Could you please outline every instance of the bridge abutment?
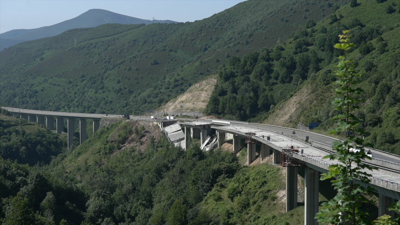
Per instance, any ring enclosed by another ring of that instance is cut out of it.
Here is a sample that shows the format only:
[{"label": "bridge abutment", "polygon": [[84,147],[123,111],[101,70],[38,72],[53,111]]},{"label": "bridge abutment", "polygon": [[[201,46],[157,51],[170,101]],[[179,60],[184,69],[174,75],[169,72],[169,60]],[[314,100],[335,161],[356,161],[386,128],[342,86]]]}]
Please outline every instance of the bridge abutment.
[{"label": "bridge abutment", "polygon": [[317,225],[318,223],[316,219],[315,218],[316,214],[319,210],[319,172],[310,168],[306,168],[305,171],[305,193],[304,220],[304,224],[307,225]]}]

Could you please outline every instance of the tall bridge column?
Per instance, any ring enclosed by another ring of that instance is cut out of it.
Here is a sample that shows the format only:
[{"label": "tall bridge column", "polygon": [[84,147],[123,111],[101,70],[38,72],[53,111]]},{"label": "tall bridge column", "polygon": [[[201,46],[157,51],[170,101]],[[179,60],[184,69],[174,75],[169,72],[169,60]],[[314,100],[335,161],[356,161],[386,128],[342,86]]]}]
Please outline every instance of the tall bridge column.
[{"label": "tall bridge column", "polygon": [[274,160],[273,159],[273,164],[281,164],[282,162],[282,153],[279,151],[274,149],[273,152],[273,156],[274,154],[273,158]]},{"label": "tall bridge column", "polygon": [[190,134],[192,139],[194,139],[194,132],[195,128],[191,127],[190,130]]},{"label": "tall bridge column", "polygon": [[44,116],[40,115],[37,115],[37,122],[42,125],[45,125],[45,120]]},{"label": "tall bridge column", "polygon": [[87,138],[87,128],[86,119],[84,118],[79,118],[79,124],[80,142],[80,146]]},{"label": "tall bridge column", "polygon": [[62,117],[57,117],[56,120],[56,130],[58,134],[61,134],[63,132],[64,128],[64,118]]},{"label": "tall bridge column", "polygon": [[395,215],[396,214],[392,211],[390,211],[388,210],[391,205],[395,203],[394,199],[384,195],[380,193],[379,194],[379,202],[378,215],[379,217],[386,214],[386,215],[390,215],[393,219]]},{"label": "tall bridge column", "polygon": [[295,209],[297,206],[297,181],[297,168],[295,167],[287,167],[286,170],[286,198],[287,196],[286,205],[286,212],[288,212],[291,210]]},{"label": "tall bridge column", "polygon": [[28,122],[37,122],[36,119],[36,115],[32,114],[27,114],[27,118]]},{"label": "tall bridge column", "polygon": [[68,142],[67,145],[69,150],[71,150],[73,146],[73,138],[75,129],[74,124],[75,126],[75,119],[73,118],[67,118],[67,138]]},{"label": "tall bridge column", "polygon": [[23,119],[24,119],[28,121],[29,119],[27,114],[20,114],[20,118]]},{"label": "tall bridge column", "polygon": [[316,214],[319,210],[319,172],[314,170],[310,168],[306,168],[305,171],[305,202],[304,211],[305,209],[304,216],[305,214],[304,223],[306,225],[317,225],[318,223],[316,219],[315,218]]},{"label": "tall bridge column", "polygon": [[97,132],[98,128],[99,130],[100,119],[93,119],[93,133]]},{"label": "tall bridge column", "polygon": [[207,135],[207,129],[203,128],[202,128],[200,132],[200,144],[202,144],[206,141]]},{"label": "tall bridge column", "polygon": [[216,131],[217,133],[218,142],[218,146],[220,149],[225,141],[225,133],[220,131]]},{"label": "tall bridge column", "polygon": [[254,160],[256,156],[256,143],[252,143],[250,140],[247,144],[247,165],[250,165]]},{"label": "tall bridge column", "polygon": [[240,136],[234,134],[233,137],[233,151],[234,153],[238,153],[240,150]]},{"label": "tall bridge column", "polygon": [[260,157],[260,162],[262,163],[266,157],[268,157],[270,154],[270,146],[269,146],[265,144],[261,144]]},{"label": "tall bridge column", "polygon": [[47,116],[46,119],[46,127],[50,130],[54,130],[54,117],[50,116]]},{"label": "tall bridge column", "polygon": [[185,148],[183,148],[187,150],[189,148],[191,136],[191,128],[190,128],[186,126],[185,127],[184,129],[185,133]]}]

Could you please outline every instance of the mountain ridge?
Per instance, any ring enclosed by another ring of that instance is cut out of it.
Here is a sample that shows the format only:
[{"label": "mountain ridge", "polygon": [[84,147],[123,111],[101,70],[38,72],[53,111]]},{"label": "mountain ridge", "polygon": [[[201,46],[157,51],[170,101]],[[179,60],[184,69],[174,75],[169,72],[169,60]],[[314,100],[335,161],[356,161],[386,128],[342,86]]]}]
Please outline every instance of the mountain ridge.
[{"label": "mountain ridge", "polygon": [[6,32],[0,34],[0,51],[8,47],[12,46],[5,39],[13,41],[19,43],[26,41],[55,36],[64,32],[71,29],[96,27],[100,25],[111,23],[124,24],[142,24],[165,23],[176,23],[175,21],[167,20],[147,20],[115,13],[107,10],[99,9],[91,9],[75,17],[52,25],[31,29],[17,29]]}]

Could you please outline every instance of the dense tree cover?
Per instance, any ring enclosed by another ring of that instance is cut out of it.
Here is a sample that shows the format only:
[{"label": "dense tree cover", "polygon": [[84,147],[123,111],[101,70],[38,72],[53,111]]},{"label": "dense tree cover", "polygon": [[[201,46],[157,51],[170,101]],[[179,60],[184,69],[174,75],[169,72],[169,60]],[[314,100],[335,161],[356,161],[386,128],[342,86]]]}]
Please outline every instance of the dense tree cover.
[{"label": "dense tree cover", "polygon": [[[188,89],[190,85],[216,72],[219,65],[228,61],[230,56],[241,56],[265,46],[270,47],[285,40],[289,34],[297,29],[298,24],[304,24],[311,19],[317,22],[333,9],[333,4],[343,4],[350,0],[318,0],[311,2],[307,1],[281,0],[268,1],[260,0],[244,2],[204,20],[191,23],[138,25],[124,25],[110,24],[92,28],[70,30],[58,36],[20,44],[0,52],[0,104],[22,108],[105,113],[133,113],[138,114],[154,109]],[[281,17],[286,17],[285,22],[281,22]]]},{"label": "dense tree cover", "polygon": [[[399,20],[399,13],[388,14],[382,13],[387,5],[391,5],[394,1],[389,1],[379,4],[374,1],[367,1],[354,8],[347,6],[341,8],[334,13],[335,20],[329,19],[322,21],[315,26],[303,28],[294,33],[292,38],[283,45],[268,49],[264,49],[261,53],[250,53],[241,59],[232,57],[230,62],[219,70],[219,81],[207,107],[207,113],[229,118],[244,119],[262,119],[271,110],[302,88],[307,87],[312,90],[308,98],[297,110],[301,111],[300,116],[293,119],[292,127],[300,123],[321,122],[324,129],[330,129],[335,122],[330,119],[336,115],[330,103],[333,91],[332,82],[336,79],[333,73],[333,64],[340,52],[332,47],[338,40],[338,35],[342,30],[350,29],[356,49],[349,53],[349,58],[356,58],[358,62],[356,69],[363,74],[363,81],[360,85],[366,90],[362,97],[367,100],[356,113],[365,121],[361,125],[366,129],[367,141],[377,148],[400,154],[400,133],[398,129],[399,107],[400,51],[395,47],[398,43],[400,32],[399,26],[389,28],[382,25],[382,21],[393,21],[395,25]],[[363,18],[368,18],[374,22],[365,23]],[[372,7],[379,7],[372,12],[368,11]]]},{"label": "dense tree cover", "polygon": [[69,185],[57,178],[46,173],[41,172],[41,169],[37,167],[31,167],[27,165],[20,165],[9,160],[5,160],[0,157],[0,223],[9,225],[22,224],[44,224],[48,225],[55,224],[59,224],[63,218],[71,224],[79,224],[84,218],[85,204],[87,197],[77,188]]},{"label": "dense tree cover", "polygon": [[121,224],[127,224],[131,223],[138,224],[187,224],[197,217],[197,211],[192,209],[203,199],[219,180],[233,177],[240,166],[235,155],[228,152],[223,152],[219,150],[207,152],[202,151],[196,146],[185,151],[171,145],[164,137],[159,141],[152,140],[144,152],[132,148],[121,150],[122,145],[129,135],[135,135],[138,140],[145,131],[136,133],[134,128],[127,125],[129,123],[117,123],[97,132],[83,144],[70,153],[63,154],[56,158],[48,168],[54,176],[60,177],[71,185],[81,187],[89,197],[86,203],[85,221],[94,224],[110,223]]},{"label": "dense tree cover", "polygon": [[13,117],[4,115],[9,114],[7,111],[3,111],[0,115],[0,156],[5,159],[17,160],[20,163],[34,165],[38,163],[50,163],[51,159],[61,153],[64,149],[66,145],[64,141],[56,134],[44,128],[45,127],[29,123],[22,119],[17,119]]}]

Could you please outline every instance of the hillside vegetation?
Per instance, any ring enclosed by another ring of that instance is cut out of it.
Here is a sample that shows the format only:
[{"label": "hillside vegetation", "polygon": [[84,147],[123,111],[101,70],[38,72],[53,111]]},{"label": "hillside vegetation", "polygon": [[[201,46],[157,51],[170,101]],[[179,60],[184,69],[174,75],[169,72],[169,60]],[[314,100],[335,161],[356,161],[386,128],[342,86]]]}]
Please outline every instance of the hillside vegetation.
[{"label": "hillside vegetation", "polygon": [[60,136],[48,130],[43,126],[33,123],[26,122],[26,120],[16,118],[9,115],[7,111],[0,110],[0,157],[4,159],[9,159],[24,164],[34,165],[37,164],[49,164],[51,160],[66,149],[66,143],[65,138],[60,138]]},{"label": "hillside vegetation", "polygon": [[[351,30],[352,40],[358,48],[349,54],[357,63],[357,70],[361,72],[363,81],[360,86],[365,90],[363,97],[367,100],[357,112],[358,116],[365,119],[362,125],[366,128],[368,136],[366,139],[377,148],[400,154],[400,132],[399,128],[400,108],[400,43],[400,5],[395,1],[387,1],[380,3],[374,0],[360,0],[355,8],[347,5],[337,10],[328,18],[318,23],[309,23],[304,27],[295,32],[283,45],[278,45],[273,48],[266,48],[259,52],[250,53],[242,58],[232,57],[227,65],[219,70],[219,79],[214,92],[207,107],[207,113],[235,119],[261,121],[272,115],[268,122],[295,127],[300,123],[322,122],[322,129],[329,129],[333,124],[332,117],[339,114],[332,109],[331,101],[334,97],[334,87],[332,83],[335,79],[335,65],[340,52],[332,47],[338,40],[338,34],[347,29]],[[281,116],[286,115],[283,124],[278,121]]]},{"label": "hillside vegetation", "polygon": [[197,145],[185,151],[170,144],[160,132],[157,125],[149,122],[121,121],[106,127],[102,128],[72,152],[63,152],[54,158],[50,165],[40,164],[34,166],[24,165],[0,157],[0,223],[5,224],[164,224],[176,225],[183,224],[199,225],[204,224],[259,224],[267,221],[277,224],[285,222],[295,224],[302,220],[302,207],[288,214],[283,211],[282,194],[285,188],[282,169],[264,164],[254,168],[242,167],[234,153],[218,150],[202,152]]},{"label": "hillside vegetation", "polygon": [[333,1],[317,0],[312,2],[288,0],[251,0],[239,4],[209,18],[191,23],[138,25],[104,25],[94,28],[74,29],[57,36],[23,43],[0,52],[0,104],[15,107],[64,111],[108,113],[133,113],[138,114],[154,109],[188,89],[191,85],[216,72],[217,68],[234,56],[241,56],[254,51],[258,51],[263,47],[271,47],[286,40],[288,35],[311,20],[317,21],[330,15],[335,3],[343,4],[349,1]]},{"label": "hillside vegetation", "polygon": [[106,10],[96,9],[92,9],[75,18],[52,25],[33,29],[19,29],[13,30],[0,34],[0,51],[4,49],[19,43],[26,41],[34,40],[42,38],[55,36],[64,32],[71,29],[81,28],[85,28],[94,27],[105,24],[141,24],[164,23],[175,23],[174,21],[152,20],[145,20],[115,13]]}]

